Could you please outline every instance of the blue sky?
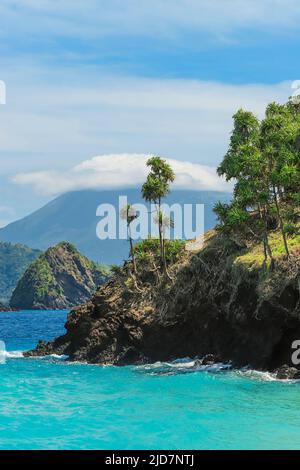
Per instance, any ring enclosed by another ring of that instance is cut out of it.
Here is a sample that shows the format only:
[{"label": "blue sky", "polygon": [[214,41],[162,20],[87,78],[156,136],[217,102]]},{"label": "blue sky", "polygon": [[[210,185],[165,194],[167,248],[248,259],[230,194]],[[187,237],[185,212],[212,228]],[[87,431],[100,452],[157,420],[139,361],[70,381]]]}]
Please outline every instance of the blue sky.
[{"label": "blue sky", "polygon": [[[133,174],[125,176],[126,168],[120,171],[120,182],[115,176],[115,165],[108,163],[123,153],[122,162],[129,167],[136,157],[154,153],[196,165],[197,178],[193,181],[194,166],[186,166],[186,177],[180,180],[204,187],[208,178],[211,189],[219,187],[219,181],[207,177],[206,166],[215,168],[225,152],[231,128],[231,116],[239,106],[249,108],[262,117],[265,104],[271,100],[285,101],[291,93],[291,82],[299,78],[298,71],[300,2],[293,0],[102,0],[0,0],[0,78],[7,84],[7,104],[0,107],[0,183],[0,225],[4,224],[31,211],[65,190],[99,185],[102,173],[113,186],[132,179]],[[112,155],[111,159],[91,160],[100,155]]]}]

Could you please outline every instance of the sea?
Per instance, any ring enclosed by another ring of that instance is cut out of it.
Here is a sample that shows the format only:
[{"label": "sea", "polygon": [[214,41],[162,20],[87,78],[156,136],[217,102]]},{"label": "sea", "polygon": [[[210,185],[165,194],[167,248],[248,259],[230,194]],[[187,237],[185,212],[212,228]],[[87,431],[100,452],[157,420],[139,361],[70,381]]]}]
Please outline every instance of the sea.
[{"label": "sea", "polygon": [[0,367],[0,449],[118,449],[122,450],[161,449],[175,450],[184,449],[300,449],[300,384],[296,381],[277,381],[271,374],[258,372],[250,369],[232,370],[229,364],[217,364],[211,367],[200,366],[193,358],[181,358],[169,363],[158,363],[127,367],[101,366],[68,362],[68,357],[23,358],[23,351],[33,348],[39,339],[49,340],[64,333],[64,326],[68,311],[21,311],[17,312],[0,313],[0,340],[5,343],[6,351],[2,356]]}]

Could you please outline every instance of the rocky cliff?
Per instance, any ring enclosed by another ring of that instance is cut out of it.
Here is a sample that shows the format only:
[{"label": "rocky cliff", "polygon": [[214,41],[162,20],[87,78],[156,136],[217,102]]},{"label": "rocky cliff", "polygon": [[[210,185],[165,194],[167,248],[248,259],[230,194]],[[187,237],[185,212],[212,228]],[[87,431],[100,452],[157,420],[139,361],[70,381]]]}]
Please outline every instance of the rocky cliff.
[{"label": "rocky cliff", "polygon": [[80,254],[74,246],[66,242],[62,242],[54,247],[50,248],[35,261],[28,268],[18,283],[12,295],[10,303],[12,308],[25,309],[66,309],[78,305],[87,301],[95,292],[97,288],[107,280],[108,274],[103,267],[96,264]]},{"label": "rocky cliff", "polygon": [[[246,247],[225,239],[214,232],[209,232],[203,249],[193,253],[181,250],[170,268],[171,281],[158,274],[153,264],[139,262],[139,276],[138,283],[133,282],[128,263],[97,291],[92,300],[71,312],[66,323],[67,334],[50,343],[40,342],[36,349],[27,355],[66,354],[73,360],[87,361],[91,363],[124,365],[143,362],[164,361],[187,356],[200,358],[211,353],[216,360],[229,361],[239,367],[248,365],[256,369],[273,370],[286,364],[291,366],[292,342],[300,338],[300,245],[297,240],[293,245],[291,256],[289,260],[279,253],[273,270],[261,262],[261,250],[254,244]],[[278,235],[274,234],[274,244]]]}]

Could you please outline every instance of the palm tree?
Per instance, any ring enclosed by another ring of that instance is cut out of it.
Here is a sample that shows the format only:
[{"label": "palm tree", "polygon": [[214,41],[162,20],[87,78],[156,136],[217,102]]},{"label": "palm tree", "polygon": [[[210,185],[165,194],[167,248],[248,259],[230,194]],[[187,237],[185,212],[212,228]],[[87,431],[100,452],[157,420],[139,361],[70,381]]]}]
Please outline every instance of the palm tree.
[{"label": "palm tree", "polygon": [[162,199],[167,196],[170,191],[170,185],[175,179],[175,175],[173,170],[169,164],[165,160],[158,156],[153,156],[147,161],[147,165],[150,169],[150,172],[145,183],[142,185],[142,193],[144,200],[155,203],[156,213],[159,231],[160,251],[163,270],[167,275],[167,265],[165,253],[165,244],[162,213],[161,209]]}]

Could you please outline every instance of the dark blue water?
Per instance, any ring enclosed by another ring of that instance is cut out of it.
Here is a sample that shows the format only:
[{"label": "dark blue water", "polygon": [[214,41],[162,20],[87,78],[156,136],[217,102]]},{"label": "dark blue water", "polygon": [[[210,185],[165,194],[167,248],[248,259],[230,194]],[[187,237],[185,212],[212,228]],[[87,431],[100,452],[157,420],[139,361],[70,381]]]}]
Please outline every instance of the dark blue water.
[{"label": "dark blue water", "polygon": [[6,363],[0,365],[1,388],[0,403],[0,449],[207,449],[300,449],[300,384],[274,381],[269,374],[262,374],[252,371],[237,372],[225,370],[220,365],[210,369],[198,368],[193,360],[187,359],[168,364],[159,363],[141,367],[104,367],[69,363],[59,358],[25,359],[15,352],[33,347],[39,338],[48,339],[63,333],[66,312],[21,312],[17,313],[0,313],[0,340],[5,340],[8,352]]},{"label": "dark blue water", "polygon": [[21,312],[14,312],[0,313],[0,339],[6,343],[6,347],[8,351],[25,350],[34,348],[39,339],[50,340],[65,333],[64,325],[67,317],[67,311],[23,311]]}]

